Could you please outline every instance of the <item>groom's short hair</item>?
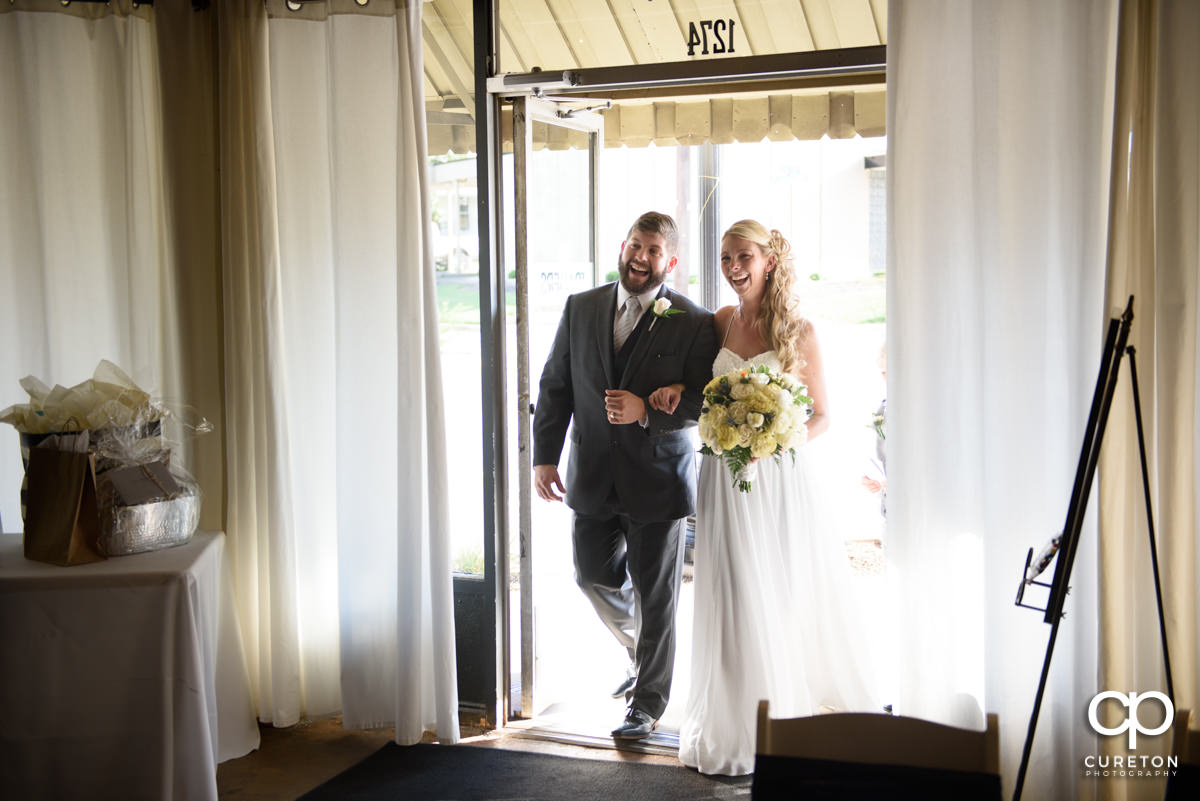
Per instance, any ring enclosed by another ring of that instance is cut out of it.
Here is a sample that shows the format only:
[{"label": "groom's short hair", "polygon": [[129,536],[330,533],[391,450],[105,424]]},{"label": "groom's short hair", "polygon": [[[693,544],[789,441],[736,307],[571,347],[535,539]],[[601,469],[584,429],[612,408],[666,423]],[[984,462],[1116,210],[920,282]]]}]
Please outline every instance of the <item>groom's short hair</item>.
[{"label": "groom's short hair", "polygon": [[644,233],[661,235],[664,239],[668,253],[672,255],[677,253],[679,236],[676,221],[669,215],[654,211],[643,213],[633,224],[626,237],[627,240],[635,231]]}]

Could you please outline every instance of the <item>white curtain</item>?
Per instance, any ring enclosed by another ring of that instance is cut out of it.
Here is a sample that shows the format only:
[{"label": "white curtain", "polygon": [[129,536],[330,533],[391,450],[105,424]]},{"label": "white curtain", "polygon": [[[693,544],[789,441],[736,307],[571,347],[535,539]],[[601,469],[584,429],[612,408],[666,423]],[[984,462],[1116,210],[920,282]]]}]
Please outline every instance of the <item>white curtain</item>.
[{"label": "white curtain", "polygon": [[397,742],[415,743],[428,728],[448,742],[458,738],[456,681],[447,522],[448,492],[425,157],[419,3],[312,4],[292,13],[284,3],[270,4],[231,1],[219,5],[220,81],[230,536],[260,718],[281,725],[340,710],[349,729],[395,724]]},{"label": "white curtain", "polygon": [[[156,35],[152,10],[125,1],[62,12],[58,3],[24,3],[0,7],[0,345],[0,408],[29,401],[18,383],[26,374],[69,387],[91,377],[101,358],[118,364],[149,392],[174,404],[182,401],[179,369],[180,336],[176,315],[163,313],[174,306],[176,269],[165,195]],[[23,470],[15,431],[5,424],[0,427],[0,518],[6,531],[20,531],[19,492]]]},{"label": "white curtain", "polygon": [[[1063,527],[1109,316],[1120,313],[1130,284],[1116,280],[1111,256],[1110,189],[1126,178],[1113,155],[1129,150],[1127,130],[1114,126],[1114,99],[1120,81],[1116,46],[1129,17],[1112,1],[974,3],[893,0],[889,5],[889,538],[901,644],[898,712],[964,725],[978,725],[982,711],[1000,714],[1005,797],[1013,791],[1050,629],[1040,613],[1014,606],[1028,547],[1038,549]],[[1195,56],[1179,48],[1159,65],[1159,80],[1173,74],[1161,96],[1159,136],[1183,141],[1130,168],[1172,195],[1172,210],[1134,224],[1136,236],[1167,241],[1182,260],[1165,267],[1160,252],[1158,293],[1138,291],[1137,336],[1147,336],[1165,310],[1173,333],[1139,355],[1143,361],[1170,363],[1169,371],[1149,378],[1150,392],[1173,383],[1172,403],[1151,402],[1156,438],[1176,444],[1157,453],[1160,515],[1177,523],[1166,543],[1182,564],[1169,566],[1177,642],[1195,698],[1196,533],[1194,512],[1195,460],[1196,161]],[[1100,653],[1119,661],[1154,661],[1155,630],[1125,640],[1116,635],[1153,619],[1154,597],[1114,582],[1115,569],[1098,558],[1145,541],[1145,525],[1111,526],[1110,499],[1120,495],[1123,510],[1141,502],[1140,474],[1134,461],[1125,477],[1101,476],[1093,488],[1023,789],[1024,799],[1117,797],[1116,784],[1084,775],[1084,757],[1106,752],[1086,720],[1087,704],[1097,692],[1159,689],[1146,673],[1135,677],[1145,685],[1107,686]],[[1162,24],[1152,35],[1197,42],[1194,16],[1183,3],[1167,3],[1180,30]],[[1132,419],[1116,404],[1105,441],[1105,466],[1114,441],[1127,443]],[[1151,781],[1130,792],[1162,795],[1162,781]],[[1043,600],[1034,587],[1025,599]]]},{"label": "white curtain", "polygon": [[[1200,574],[1200,532],[1195,509],[1200,487],[1198,460],[1197,356],[1200,346],[1197,312],[1200,307],[1200,113],[1196,83],[1200,70],[1200,4],[1183,0],[1120,0],[1114,139],[1127,145],[1113,149],[1107,292],[1112,304],[1136,296],[1130,344],[1134,346],[1148,463],[1176,708],[1196,710],[1200,697],[1197,578]],[[1100,684],[1106,689],[1166,690],[1135,419],[1128,370],[1117,388],[1110,427],[1100,465],[1100,580],[1106,591],[1101,600]],[[1150,800],[1162,797],[1161,782],[1140,781],[1135,777],[1102,784],[1101,798]],[[1121,738],[1107,738],[1104,752],[1114,755],[1125,752]],[[1166,755],[1170,745],[1165,738],[1138,750]]]},{"label": "white curtain", "polygon": [[[17,381],[28,374],[68,385],[88,378],[102,357],[121,365],[147,389],[171,402],[192,405],[219,425],[199,479],[206,492],[204,526],[227,530],[252,681],[261,719],[281,725],[340,710],[348,727],[395,725],[398,742],[414,742],[433,727],[444,741],[458,738],[454,636],[447,540],[447,473],[426,198],[419,3],[370,3],[364,15],[279,19],[269,24],[262,1],[225,2],[202,14],[175,2],[157,10],[122,0],[107,4],[22,0],[0,6],[0,388],[0,407],[26,400]],[[0,426],[0,515],[6,530],[19,530],[20,457],[15,431]],[[353,0],[319,9],[363,11]]]},{"label": "white curtain", "polygon": [[[889,546],[900,603],[897,622],[901,641],[898,712],[960,725],[979,726],[982,712],[999,713],[1005,797],[1011,795],[1050,630],[1039,613],[1014,606],[1028,547],[1038,549],[1063,527],[1100,357],[1107,312],[1103,303],[1115,5],[1085,0],[1048,4],[1033,0],[1002,3],[894,2],[889,5]],[[1091,514],[1082,532],[1067,620],[1059,632],[1023,798],[1052,800],[1076,796],[1083,755],[1096,749],[1081,721],[1096,681],[1096,524]]]}]

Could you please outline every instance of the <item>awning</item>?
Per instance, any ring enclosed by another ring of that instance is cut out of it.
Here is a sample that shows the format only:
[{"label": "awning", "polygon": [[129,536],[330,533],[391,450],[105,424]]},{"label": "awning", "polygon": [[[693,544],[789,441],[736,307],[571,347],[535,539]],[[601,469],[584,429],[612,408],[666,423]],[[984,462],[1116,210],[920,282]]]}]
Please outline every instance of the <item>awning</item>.
[{"label": "awning", "polygon": [[[510,73],[544,71],[548,73],[627,65],[653,65],[687,59],[687,42],[697,15],[727,22],[737,33],[737,50],[708,60],[886,45],[886,0],[776,0],[698,3],[679,0],[614,0],[582,3],[557,0],[500,0],[501,70]],[[622,97],[620,92],[603,94],[612,104],[605,114],[605,147],[745,142],[883,135],[886,99],[881,75],[866,82],[826,80],[823,86],[794,89],[785,86],[740,92],[734,87],[678,97]],[[432,0],[423,7],[429,154],[474,152],[474,75],[471,69],[470,0]],[[584,135],[536,124],[533,130],[535,148],[563,149],[585,145]],[[504,149],[511,149],[511,114],[501,120]]]}]

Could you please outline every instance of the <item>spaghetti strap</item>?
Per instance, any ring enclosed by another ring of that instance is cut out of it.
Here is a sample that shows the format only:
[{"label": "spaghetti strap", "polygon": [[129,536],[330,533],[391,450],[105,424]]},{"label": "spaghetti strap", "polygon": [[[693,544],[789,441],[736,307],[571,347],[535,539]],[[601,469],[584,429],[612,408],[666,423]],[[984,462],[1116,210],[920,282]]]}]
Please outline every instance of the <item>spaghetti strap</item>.
[{"label": "spaghetti strap", "polygon": [[[733,315],[731,314],[720,348],[723,349],[726,343],[733,324]],[[736,314],[736,311],[733,313]]]}]

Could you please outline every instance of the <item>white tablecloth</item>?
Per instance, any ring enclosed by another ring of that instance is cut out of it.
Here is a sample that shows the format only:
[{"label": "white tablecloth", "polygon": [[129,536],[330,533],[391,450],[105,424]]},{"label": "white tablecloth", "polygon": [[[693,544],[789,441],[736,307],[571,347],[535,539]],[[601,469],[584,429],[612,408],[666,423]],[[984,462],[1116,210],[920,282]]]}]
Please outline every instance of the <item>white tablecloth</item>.
[{"label": "white tablecloth", "polygon": [[233,603],[231,573],[224,559],[224,534],[199,531],[188,544],[156,552],[114,558],[87,565],[60,567],[24,559],[20,535],[0,535],[0,799],[122,799],[161,799],[217,801],[216,764],[258,748],[259,737]]}]

